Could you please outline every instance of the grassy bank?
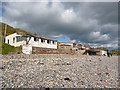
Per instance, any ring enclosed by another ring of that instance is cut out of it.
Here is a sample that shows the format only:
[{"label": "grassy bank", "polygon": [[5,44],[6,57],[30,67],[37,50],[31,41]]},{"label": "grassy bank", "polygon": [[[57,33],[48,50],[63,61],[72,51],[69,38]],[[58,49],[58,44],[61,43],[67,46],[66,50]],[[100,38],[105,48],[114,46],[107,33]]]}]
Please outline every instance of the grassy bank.
[{"label": "grassy bank", "polygon": [[15,47],[4,43],[2,43],[2,54],[7,54],[11,52],[15,52]]},{"label": "grassy bank", "polygon": [[[12,27],[9,25],[7,25],[7,29],[6,34],[7,36],[14,33],[17,33],[22,35],[31,34],[31,33],[21,29]],[[5,29],[5,25],[7,24],[0,22],[0,24],[2,28],[0,28],[1,32],[2,31],[2,35],[4,36]],[[1,30],[1,29],[2,29],[3,30]]]},{"label": "grassy bank", "polygon": [[0,48],[0,52],[1,50],[0,54],[4,54],[3,55],[5,54],[14,53],[20,54],[22,49],[22,47],[17,47],[17,48],[8,44],[4,43],[2,43],[2,48]]},{"label": "grassy bank", "polygon": [[120,55],[120,51],[116,50],[115,50],[108,51],[114,55]]}]

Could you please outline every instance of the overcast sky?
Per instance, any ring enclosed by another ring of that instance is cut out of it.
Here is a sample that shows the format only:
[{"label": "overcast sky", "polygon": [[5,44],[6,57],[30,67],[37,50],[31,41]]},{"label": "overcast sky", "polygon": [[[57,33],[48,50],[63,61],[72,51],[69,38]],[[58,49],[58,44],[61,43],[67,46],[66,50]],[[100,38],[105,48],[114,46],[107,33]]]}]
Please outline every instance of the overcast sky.
[{"label": "overcast sky", "polygon": [[2,22],[5,22],[14,27],[23,29],[30,32],[35,33],[36,33],[41,36],[52,38],[62,42],[68,42],[72,41],[74,42],[76,41],[82,44],[88,44],[91,46],[102,46],[110,48],[117,48],[118,46],[118,3],[116,2],[49,2],[45,1],[47,2],[3,2],[2,5]]}]

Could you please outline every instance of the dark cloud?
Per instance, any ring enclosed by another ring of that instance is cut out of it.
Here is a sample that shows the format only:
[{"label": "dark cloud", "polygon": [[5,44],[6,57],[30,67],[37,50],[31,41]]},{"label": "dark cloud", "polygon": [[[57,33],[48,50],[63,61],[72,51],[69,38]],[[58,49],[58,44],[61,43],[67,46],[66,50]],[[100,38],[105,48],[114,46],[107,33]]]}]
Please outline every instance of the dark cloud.
[{"label": "dark cloud", "polygon": [[31,32],[33,33],[38,32],[36,33],[42,36],[49,37],[60,36],[60,35],[69,37],[71,40],[94,44],[103,45],[109,44],[108,45],[118,44],[112,42],[114,41],[118,42],[117,41],[118,34],[117,36],[118,28],[117,29],[118,20],[118,8],[117,3],[113,2],[100,2],[102,3],[94,2],[70,2],[54,3],[50,2],[40,3],[22,3],[18,2],[20,3],[7,3],[9,4],[3,6],[5,11],[4,12],[3,17],[3,21],[5,21],[7,19],[10,24],[16,27],[18,27]]}]

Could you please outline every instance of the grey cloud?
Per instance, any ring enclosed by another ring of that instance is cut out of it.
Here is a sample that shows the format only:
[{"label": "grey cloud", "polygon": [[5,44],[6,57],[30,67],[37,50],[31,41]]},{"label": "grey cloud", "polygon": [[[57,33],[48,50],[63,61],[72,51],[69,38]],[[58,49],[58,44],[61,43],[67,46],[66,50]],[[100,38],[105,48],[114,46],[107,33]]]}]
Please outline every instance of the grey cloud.
[{"label": "grey cloud", "polygon": [[[5,10],[4,14],[3,15],[4,18],[8,19],[9,23],[16,27],[18,27],[31,32],[33,33],[38,32],[36,33],[42,36],[49,37],[57,36],[61,35],[69,37],[72,40],[80,41],[82,42],[95,44],[95,43],[99,45],[106,44],[111,44],[114,42],[111,42],[117,40],[118,35],[117,34],[118,30],[117,25],[117,19],[118,15],[117,11],[118,7],[117,8],[117,3],[109,2],[99,3],[89,2],[91,3],[86,2],[84,3],[80,2],[74,3],[73,2],[69,3],[68,2],[56,3],[49,2],[49,3],[22,3],[18,2],[20,3],[7,3],[9,4],[4,6]],[[95,32],[100,32],[99,37],[91,37],[90,34]],[[104,38],[102,41],[101,37],[105,37],[105,35],[108,35],[108,39],[105,40]],[[68,9],[67,16],[63,15],[66,11]],[[14,23],[12,22],[16,22],[16,26]],[[71,13],[68,13],[70,11],[71,9]],[[62,17],[62,15],[66,16],[64,17]],[[68,20],[69,22],[65,21]]]},{"label": "grey cloud", "polygon": [[75,12],[79,15],[77,16],[83,15],[81,16],[88,19],[89,18],[94,19],[98,19],[99,24],[104,24],[108,23],[117,24],[118,22],[117,23],[118,17],[117,18],[118,10],[118,3],[116,2],[83,2],[79,3],[75,2],[73,3],[69,2],[71,3],[63,3],[65,7],[65,9],[72,8],[74,8]]}]

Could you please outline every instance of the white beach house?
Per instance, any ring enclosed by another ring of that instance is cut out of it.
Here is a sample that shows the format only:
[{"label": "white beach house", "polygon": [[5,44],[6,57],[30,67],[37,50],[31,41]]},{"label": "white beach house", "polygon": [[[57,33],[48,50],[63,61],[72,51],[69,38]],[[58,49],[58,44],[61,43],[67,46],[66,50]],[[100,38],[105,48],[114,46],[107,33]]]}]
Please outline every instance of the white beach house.
[{"label": "white beach house", "polygon": [[18,47],[23,45],[28,44],[32,45],[32,47],[37,47],[46,48],[57,49],[57,42],[58,41],[47,38],[42,37],[34,35],[26,34],[28,35],[20,35],[16,33],[6,36],[5,41],[5,43],[7,43],[11,45],[12,46]]}]

